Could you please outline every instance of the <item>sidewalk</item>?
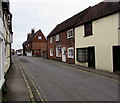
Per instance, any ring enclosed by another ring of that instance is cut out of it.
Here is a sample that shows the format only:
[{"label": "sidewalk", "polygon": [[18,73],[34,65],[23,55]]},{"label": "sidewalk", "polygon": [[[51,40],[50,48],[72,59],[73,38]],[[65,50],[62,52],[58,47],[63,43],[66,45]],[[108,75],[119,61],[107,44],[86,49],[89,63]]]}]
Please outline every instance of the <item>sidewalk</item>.
[{"label": "sidewalk", "polygon": [[7,97],[6,95],[7,102],[11,101],[15,101],[13,102],[18,101],[25,101],[23,102],[28,101],[29,102],[30,101],[29,98],[26,86],[21,72],[15,60],[13,59],[12,58],[12,63],[13,63],[11,68],[9,70],[6,76],[6,80],[7,90],[7,95],[6,93]]}]

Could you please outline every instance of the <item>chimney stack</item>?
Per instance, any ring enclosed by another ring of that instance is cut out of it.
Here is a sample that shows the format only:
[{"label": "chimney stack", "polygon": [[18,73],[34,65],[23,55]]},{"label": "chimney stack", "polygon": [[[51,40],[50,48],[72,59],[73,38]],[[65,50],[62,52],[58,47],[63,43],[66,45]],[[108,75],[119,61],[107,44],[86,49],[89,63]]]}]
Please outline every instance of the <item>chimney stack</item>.
[{"label": "chimney stack", "polygon": [[31,34],[34,34],[35,32],[34,27],[31,31]]}]

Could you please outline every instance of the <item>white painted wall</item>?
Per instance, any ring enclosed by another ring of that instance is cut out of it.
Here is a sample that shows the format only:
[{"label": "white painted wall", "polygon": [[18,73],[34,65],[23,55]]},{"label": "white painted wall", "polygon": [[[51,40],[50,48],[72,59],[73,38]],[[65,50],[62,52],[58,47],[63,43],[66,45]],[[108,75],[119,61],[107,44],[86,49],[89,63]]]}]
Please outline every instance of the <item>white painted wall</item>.
[{"label": "white painted wall", "polygon": [[26,52],[27,56],[32,56],[32,51],[27,52],[29,51]]},{"label": "white painted wall", "polygon": [[[112,46],[117,45],[118,45],[118,33],[119,17],[118,19],[119,15],[118,13],[111,15],[100,19],[95,21],[93,21],[93,34],[92,36],[84,37],[84,25],[80,26],[76,28],[75,29],[75,48],[83,48],[84,47],[95,46],[95,60],[96,58],[95,62],[96,66],[95,64],[96,69],[99,69],[108,71],[112,72],[113,70],[113,62],[112,55],[113,57],[112,50]],[[87,63],[83,63],[77,62],[76,53],[76,49],[75,50],[75,63],[79,65],[82,65],[87,67],[88,65]]]},{"label": "white painted wall", "polygon": [[[1,89],[3,84],[4,84],[5,79],[4,78],[4,71],[5,67],[4,56],[5,58],[4,49],[4,41],[2,37],[0,37],[0,89]],[[0,35],[1,35],[1,34],[0,33]]]},{"label": "white painted wall", "polygon": [[4,32],[3,27],[2,14],[2,5],[0,1],[0,14],[1,12],[0,17],[0,91],[2,87],[2,85],[3,85],[5,80],[4,77],[4,71],[5,67],[4,58],[5,58],[4,51],[4,43],[5,45],[4,40]]},{"label": "white painted wall", "polygon": [[[8,58],[10,55],[10,46],[8,43],[6,47],[5,42],[5,41],[10,42],[10,32],[6,24],[7,24],[6,19],[5,17],[4,20],[5,21],[3,25],[3,17],[2,19],[3,15],[2,8],[2,3],[1,5],[2,1],[7,1],[7,2],[10,0],[3,0],[1,1],[0,2],[0,14],[1,12],[0,17],[0,90],[1,88],[4,83],[5,79],[4,78],[5,74],[9,68],[10,64],[10,58]],[[4,25],[5,23],[5,27]]]}]

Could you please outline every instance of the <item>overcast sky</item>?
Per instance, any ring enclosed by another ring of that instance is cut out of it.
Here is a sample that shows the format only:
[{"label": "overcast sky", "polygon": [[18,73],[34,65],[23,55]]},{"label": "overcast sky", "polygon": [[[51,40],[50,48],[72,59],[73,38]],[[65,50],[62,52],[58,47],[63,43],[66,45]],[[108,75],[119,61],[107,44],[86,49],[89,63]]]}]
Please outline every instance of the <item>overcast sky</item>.
[{"label": "overcast sky", "polygon": [[92,6],[104,0],[10,0],[10,10],[13,15],[12,21],[13,25],[14,39],[14,43],[12,44],[12,48],[16,49],[20,49],[22,48],[22,44],[27,38],[27,34],[31,32],[31,29],[34,28],[35,30],[36,31],[40,29],[42,30],[42,31],[46,38],[48,34],[53,30],[56,25],[60,23],[78,13],[90,6]]}]

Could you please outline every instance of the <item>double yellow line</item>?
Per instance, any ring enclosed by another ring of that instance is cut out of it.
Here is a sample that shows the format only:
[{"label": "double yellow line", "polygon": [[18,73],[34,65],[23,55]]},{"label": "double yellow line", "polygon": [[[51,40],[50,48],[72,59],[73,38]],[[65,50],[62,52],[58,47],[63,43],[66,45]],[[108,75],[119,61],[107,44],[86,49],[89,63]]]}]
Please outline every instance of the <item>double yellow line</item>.
[{"label": "double yellow line", "polygon": [[[32,89],[31,90],[30,85],[25,75],[25,74],[26,73],[32,83],[35,89],[35,90],[37,93],[42,103],[48,103],[48,101],[44,95],[43,97],[43,92],[41,90],[40,86],[36,83],[34,81],[32,75],[27,72],[23,71],[23,66],[19,60],[18,58],[15,58],[18,65],[20,69],[24,79],[27,89],[29,96],[29,98],[32,103],[36,103],[35,98],[33,94]],[[39,88],[39,89],[38,90],[38,88]],[[25,72],[25,73],[24,73],[24,72]]]}]

